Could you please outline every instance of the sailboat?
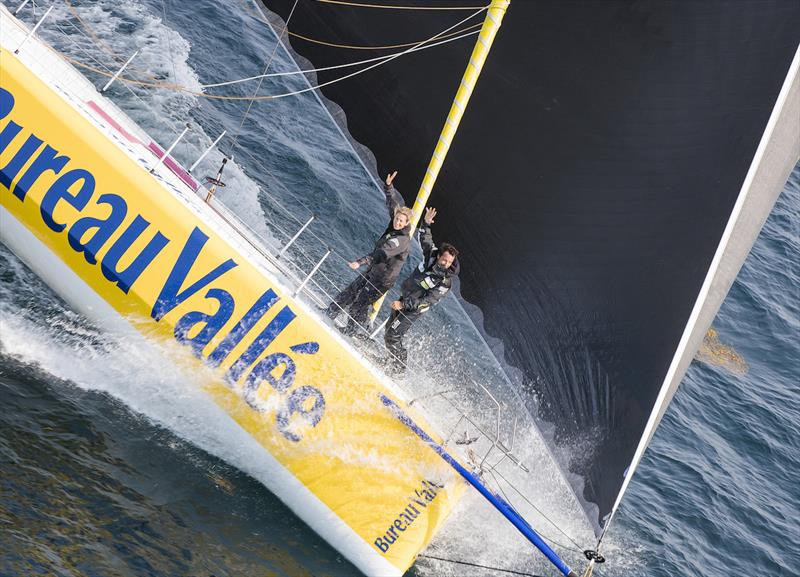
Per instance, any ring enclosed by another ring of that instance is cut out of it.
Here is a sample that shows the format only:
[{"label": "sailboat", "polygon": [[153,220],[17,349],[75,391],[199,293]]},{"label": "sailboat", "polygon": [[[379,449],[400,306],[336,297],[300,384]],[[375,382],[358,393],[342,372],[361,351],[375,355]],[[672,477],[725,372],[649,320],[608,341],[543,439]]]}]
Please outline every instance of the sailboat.
[{"label": "sailboat", "polygon": [[[498,348],[519,389],[528,392],[530,410],[545,427],[556,427],[551,441],[556,455],[564,445],[574,448],[561,463],[565,472],[578,474],[575,489],[597,531],[598,545],[586,554],[593,562],[647,445],[798,156],[798,9],[789,2],[772,2],[733,7],[725,3],[647,5],[580,2],[494,2],[487,6],[476,44],[451,42],[431,53],[416,53],[347,82],[324,86],[334,75],[324,69],[354,52],[360,57],[387,57],[411,29],[423,39],[428,33],[469,34],[473,21],[459,21],[482,7],[463,2],[366,2],[266,0],[266,7],[291,20],[291,47],[318,69],[322,93],[343,109],[351,138],[374,153],[381,173],[391,162],[420,185],[414,208],[420,212],[435,184],[437,206],[450,217],[440,228],[465,252],[462,295],[482,311],[475,319]],[[419,142],[431,143],[433,155],[426,159],[417,153]],[[449,65],[467,61],[465,74]]]},{"label": "sailboat", "polygon": [[[264,0],[294,49],[313,65],[314,91],[321,91],[366,164],[392,162],[409,181],[420,183],[414,209],[418,217],[432,193],[448,218],[440,228],[466,254],[462,305],[474,315],[517,388],[526,393],[527,409],[551,433],[550,443],[595,528],[597,542],[586,550],[587,574],[603,560],[602,541],[659,421],[800,152],[797,6],[778,1],[733,11],[722,4],[653,6],[494,1],[467,7],[464,2],[353,2],[342,0]],[[223,184],[224,164],[200,197],[193,175],[170,158],[171,146],[158,146],[75,70],[3,8],[2,99],[0,113],[2,240],[77,309],[117,330],[130,330],[160,344],[178,341],[201,368],[217,375],[204,385],[210,396],[261,445],[274,477],[269,487],[307,523],[368,575],[400,575],[413,563],[470,485],[498,509],[565,576],[577,575],[527,521],[439,433],[415,401],[319,319],[307,300],[309,285],[328,253],[302,279],[292,276],[213,199],[214,187]],[[378,453],[385,464],[350,462],[323,454],[317,441],[333,435],[357,454]],[[341,73],[342,54],[331,49],[359,52],[359,73]],[[495,435],[492,446],[510,460],[516,459]],[[125,64],[108,82],[125,80]],[[410,31],[420,34],[416,43],[399,36]]]}]

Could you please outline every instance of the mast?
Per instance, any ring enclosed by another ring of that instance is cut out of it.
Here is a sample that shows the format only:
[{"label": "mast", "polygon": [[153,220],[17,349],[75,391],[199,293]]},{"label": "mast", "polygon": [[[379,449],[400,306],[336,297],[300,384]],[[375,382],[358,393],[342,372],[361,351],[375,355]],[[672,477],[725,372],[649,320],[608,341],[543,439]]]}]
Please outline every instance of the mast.
[{"label": "mast", "polygon": [[503,18],[512,0],[492,0],[465,71],[429,163],[413,206],[413,216],[411,226],[412,237],[417,226],[448,152],[493,43],[502,23]]},{"label": "mast", "polygon": [[[511,0],[492,0],[489,6],[475,45],[430,160],[412,208],[413,213],[411,222],[410,235],[413,237],[425,206],[429,198],[477,82]],[[385,294],[373,306],[369,321],[374,321],[383,303]]]},{"label": "mast", "polygon": [[[474,48],[427,168],[414,203],[410,235],[413,236],[458,128],[490,50],[511,0],[492,0],[489,6]],[[466,470],[439,445],[423,431],[387,397],[382,396],[382,401],[398,418],[427,443],[516,528],[530,542],[537,547],[558,570],[566,577],[577,577],[565,562],[549,546],[528,523],[504,500],[490,491],[480,480]],[[374,304],[371,320],[378,314],[385,296]]]}]

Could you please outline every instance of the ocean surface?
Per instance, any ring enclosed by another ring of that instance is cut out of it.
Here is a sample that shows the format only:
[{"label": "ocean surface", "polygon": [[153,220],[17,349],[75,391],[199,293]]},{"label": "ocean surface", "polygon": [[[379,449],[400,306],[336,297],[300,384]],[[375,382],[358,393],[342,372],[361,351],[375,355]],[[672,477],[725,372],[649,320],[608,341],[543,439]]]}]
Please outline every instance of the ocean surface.
[{"label": "ocean surface", "polygon": [[[30,576],[319,576],[348,577],[359,572],[294,516],[248,470],[248,457],[230,424],[220,422],[183,373],[153,364],[151,354],[102,331],[73,311],[5,247],[0,249],[0,577]],[[714,323],[716,335],[689,370],[636,475],[605,543],[606,562],[594,575],[671,577],[744,575],[759,577],[800,575],[800,287],[800,166],[796,167]],[[187,167],[223,129],[222,152],[234,155],[218,197],[271,247],[279,246],[314,212],[318,219],[288,255],[299,271],[306,270],[330,245],[337,253],[326,265],[316,290],[331,294],[344,284],[343,258],[362,255],[385,224],[385,208],[373,180],[314,93],[254,103],[248,113],[242,102],[211,100],[169,90],[116,85],[109,96],[163,146],[169,144],[189,120],[193,128],[174,154]],[[41,37],[69,55],[98,69],[114,70],[137,48],[141,50],[129,74],[139,79],[176,83],[199,92],[202,85],[260,74],[297,70],[253,1],[59,1]],[[519,403],[457,302],[449,298],[412,347],[413,392],[422,395],[474,379],[488,384],[512,416]],[[557,573],[474,495],[466,497],[425,554],[547,577]],[[515,447],[526,462],[538,464],[532,477],[515,479],[539,510],[527,515],[574,567],[582,568],[579,548],[593,545],[592,532],[534,428],[523,418]],[[408,574],[420,577],[457,575],[498,577],[506,573],[422,557]],[[292,92],[309,86],[301,75],[265,79],[259,94]],[[452,342],[451,358],[431,358],[423,353],[427,344],[447,336]],[[257,81],[207,90],[213,94],[252,95]],[[222,155],[214,151],[195,173],[215,175]],[[479,413],[483,404],[478,391],[470,391],[464,402]],[[429,409],[446,424],[444,408],[433,403]],[[20,15],[30,25],[34,17],[30,6]],[[86,73],[98,87],[105,79],[100,74]]]}]

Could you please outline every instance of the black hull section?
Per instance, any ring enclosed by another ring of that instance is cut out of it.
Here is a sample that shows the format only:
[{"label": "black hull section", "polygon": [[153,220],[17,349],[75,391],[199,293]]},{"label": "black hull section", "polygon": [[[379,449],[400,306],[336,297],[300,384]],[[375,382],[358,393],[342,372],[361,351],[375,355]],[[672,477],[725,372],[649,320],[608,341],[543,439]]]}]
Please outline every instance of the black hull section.
[{"label": "black hull section", "polygon": [[[583,498],[598,505],[601,519],[611,510],[763,132],[800,39],[800,4],[794,0],[709,2],[586,2],[513,0],[430,202],[440,210],[436,237],[454,243],[461,251],[463,298],[483,309],[485,333],[503,341],[506,363],[518,369],[533,412],[556,426],[556,442],[573,456],[565,466],[586,479]],[[381,175],[394,168],[400,171],[398,183],[408,202],[413,201],[474,43],[474,37],[410,55],[322,91],[345,110],[350,134],[375,154]],[[329,42],[353,45],[392,45],[424,39],[464,18],[469,12],[400,11],[360,8],[302,0],[292,18],[290,31]],[[317,68],[398,51],[337,49],[291,37],[291,46]],[[285,18],[295,0],[265,0],[266,7]],[[399,1],[395,4],[448,5],[441,1]],[[320,83],[343,73],[320,73]]]}]

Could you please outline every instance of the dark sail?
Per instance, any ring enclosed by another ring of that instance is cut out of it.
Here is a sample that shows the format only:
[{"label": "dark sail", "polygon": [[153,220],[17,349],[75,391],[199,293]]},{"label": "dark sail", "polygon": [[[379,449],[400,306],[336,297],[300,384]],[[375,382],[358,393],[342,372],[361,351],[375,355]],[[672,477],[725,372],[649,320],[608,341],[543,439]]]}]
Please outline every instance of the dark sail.
[{"label": "dark sail", "polygon": [[[485,333],[503,341],[506,363],[515,369],[538,417],[556,425],[556,442],[571,449],[572,461],[561,464],[585,478],[584,499],[598,506],[602,520],[611,510],[666,375],[798,45],[800,6],[795,0],[707,2],[588,2],[513,0],[430,201],[439,208],[438,234],[461,249],[463,297],[483,310]],[[413,201],[475,40],[471,37],[405,56],[322,91],[344,110],[350,135],[376,155],[380,174],[397,168],[406,202]],[[426,39],[466,17],[470,11],[426,11],[376,9],[310,0],[300,0],[289,24],[291,47],[318,68],[396,52],[402,48],[362,50],[329,46],[395,46]],[[479,2],[430,0],[381,0],[383,5],[460,6]],[[295,0],[264,0],[267,8],[286,18]],[[320,83],[341,76],[341,70],[318,74]]]}]

